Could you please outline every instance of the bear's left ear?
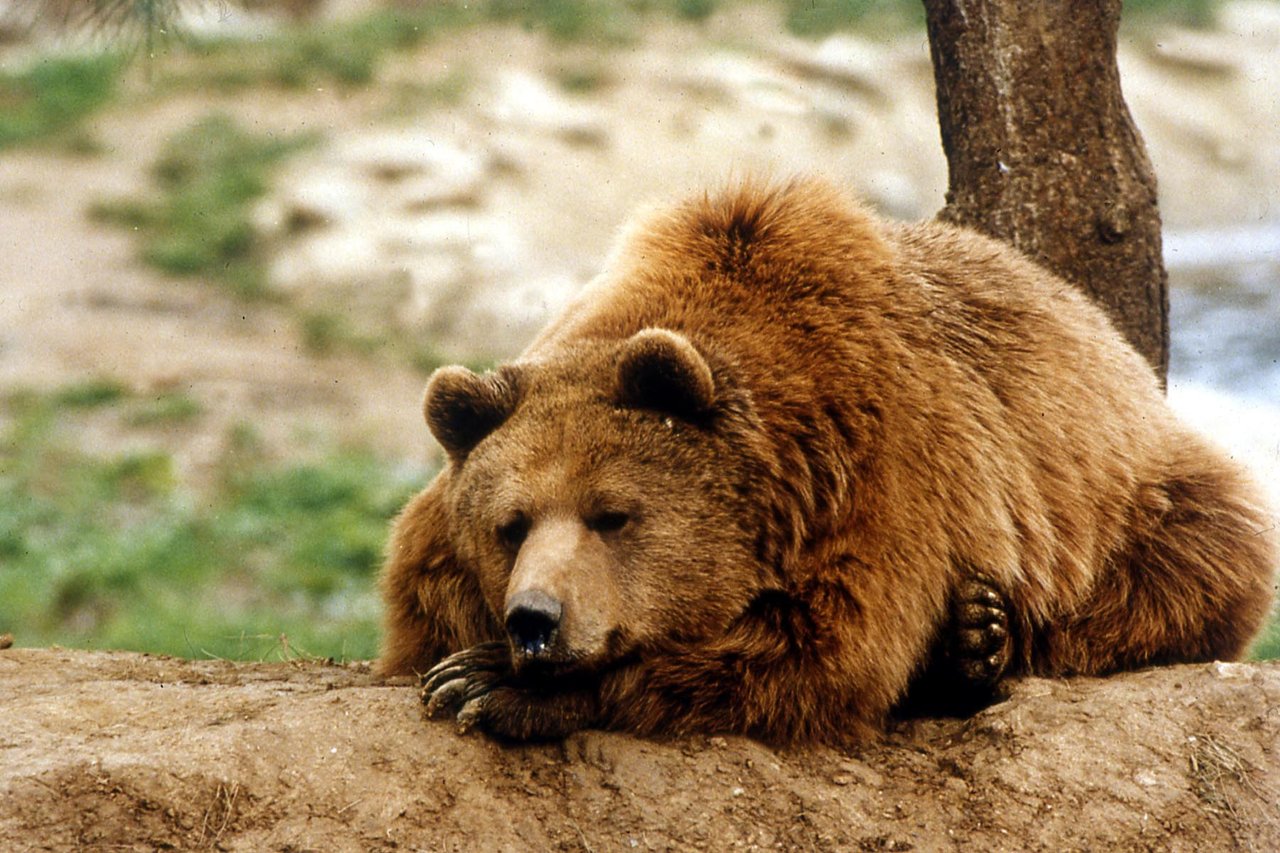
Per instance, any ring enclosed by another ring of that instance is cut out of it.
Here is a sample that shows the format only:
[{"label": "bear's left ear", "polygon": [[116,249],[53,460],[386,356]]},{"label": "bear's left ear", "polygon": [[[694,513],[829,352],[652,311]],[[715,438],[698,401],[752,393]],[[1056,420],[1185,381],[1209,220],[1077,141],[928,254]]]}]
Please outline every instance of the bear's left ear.
[{"label": "bear's left ear", "polygon": [[703,357],[683,335],[664,329],[652,328],[637,332],[622,345],[618,365],[618,401],[622,405],[659,411],[687,418],[695,418],[708,412],[715,403],[715,384],[711,370]]}]

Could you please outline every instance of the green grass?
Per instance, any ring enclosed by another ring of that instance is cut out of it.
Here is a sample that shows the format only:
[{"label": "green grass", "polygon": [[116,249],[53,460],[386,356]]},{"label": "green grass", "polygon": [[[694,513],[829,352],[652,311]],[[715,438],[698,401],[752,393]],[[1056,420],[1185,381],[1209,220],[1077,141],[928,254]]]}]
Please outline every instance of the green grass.
[{"label": "green grass", "polygon": [[624,38],[630,29],[626,23],[632,18],[626,3],[589,0],[491,0],[472,3],[428,3],[414,9],[383,9],[350,21],[295,27],[252,41],[237,39],[203,39],[190,44],[189,62],[175,65],[162,75],[164,85],[213,87],[227,92],[258,85],[303,90],[333,85],[347,88],[367,86],[375,82],[382,64],[395,53],[409,50],[448,33],[488,23],[514,23],[563,41]]},{"label": "green grass", "polygon": [[[279,138],[248,133],[224,116],[214,115],[198,121],[169,140],[153,168],[156,189],[148,196],[119,198],[97,202],[89,212],[93,219],[131,229],[137,235],[143,261],[174,277],[199,276],[220,283],[241,297],[265,297],[267,288],[263,249],[256,243],[250,215],[254,202],[267,190],[270,174],[286,157],[311,143],[310,137]],[[428,373],[445,362],[432,348],[417,341],[359,327],[338,312],[297,309],[296,320],[305,348],[316,356],[349,353],[364,356],[383,354]],[[193,414],[190,400],[158,400],[150,411],[136,413],[133,425],[179,420]],[[124,393],[120,387],[90,383],[58,393],[112,399]]]},{"label": "green grass", "polygon": [[111,378],[96,378],[67,386],[54,393],[53,400],[57,405],[68,408],[92,408],[116,402],[124,398],[128,392],[124,385]]},{"label": "green grass", "polygon": [[474,83],[470,71],[463,69],[454,69],[434,79],[406,81],[402,80],[389,83],[380,88],[385,95],[385,102],[376,115],[381,120],[394,121],[398,119],[411,118],[433,109],[460,105]]},{"label": "green grass", "polygon": [[581,95],[591,94],[607,86],[611,81],[611,75],[602,63],[578,63],[560,67],[553,72],[553,76],[562,90],[570,94]]},{"label": "green grass", "polygon": [[[925,19],[923,0],[776,0],[782,8],[787,29],[795,35],[812,38],[825,36],[838,31],[854,31],[887,27],[900,29],[922,27]],[[1124,0],[1122,14],[1123,20],[1141,23],[1175,23],[1187,26],[1208,27],[1214,22],[1221,0]]]},{"label": "green grass", "polygon": [[168,84],[209,85],[226,91],[261,85],[300,90],[327,86],[356,87],[372,84],[382,63],[392,54],[418,46],[431,37],[480,19],[475,11],[458,3],[428,4],[417,10],[381,10],[350,21],[289,28],[263,38],[248,41],[240,39],[205,39],[192,42],[189,53],[194,62],[164,72]]},{"label": "green grass", "polygon": [[153,169],[157,188],[151,197],[118,199],[98,203],[90,212],[95,218],[134,229],[141,235],[143,259],[168,274],[183,276],[202,275],[222,282],[239,294],[260,295],[265,287],[261,261],[255,250],[250,213],[252,205],[266,190],[270,171],[291,154],[312,143],[312,136],[278,137],[248,133],[225,116],[215,115],[201,119],[169,140]]},{"label": "green grass", "polygon": [[555,40],[565,42],[593,41],[624,42],[633,37],[632,14],[626,3],[612,2],[596,2],[592,0],[490,0],[486,5],[486,15],[492,21],[517,24],[529,30],[544,32]]},{"label": "green grass", "polygon": [[175,392],[166,392],[150,398],[139,399],[125,419],[129,426],[142,427],[185,423],[193,420],[203,413],[203,408],[199,402],[184,394]]},{"label": "green grass", "polygon": [[1260,660],[1280,660],[1280,612],[1277,611],[1252,648],[1251,657]]},{"label": "green grass", "polygon": [[299,322],[304,344],[308,351],[317,355],[329,355],[341,352],[352,352],[364,355],[375,353],[386,346],[386,340],[373,335],[360,332],[342,315],[328,312],[309,312],[300,316]]},{"label": "green grass", "polygon": [[89,57],[45,57],[18,72],[0,72],[0,149],[50,139],[66,138],[71,149],[82,147],[81,138],[73,133],[80,122],[106,105],[116,93],[124,64],[117,56]]},{"label": "green grass", "polygon": [[[338,658],[369,658],[376,653],[379,607],[373,583],[390,519],[416,486],[365,452],[335,452],[307,464],[271,465],[262,460],[248,429],[238,431],[222,464],[220,483],[210,494],[191,494],[179,481],[173,460],[164,452],[148,451],[101,457],[87,453],[73,444],[83,419],[114,405],[128,413],[152,401],[127,395],[109,399],[95,396],[91,413],[79,392],[12,396],[5,402],[12,415],[0,452],[0,632],[13,632],[19,645],[130,649],[188,656],[251,659],[299,654]],[[199,417],[181,404],[182,417]]]},{"label": "green grass", "polygon": [[859,30],[873,24],[879,26],[887,23],[897,27],[922,26],[924,19],[923,3],[919,0],[781,0],[787,29],[795,35],[813,38],[825,36],[838,31]]},{"label": "green grass", "polygon": [[1221,0],[1123,0],[1122,18],[1128,22],[1143,24],[1151,22],[1174,23],[1192,27],[1203,28],[1209,27],[1215,22],[1217,11],[1221,4]]},{"label": "green grass", "polygon": [[711,16],[716,11],[720,4],[719,0],[672,0],[672,9],[677,17],[691,21],[700,22]]}]

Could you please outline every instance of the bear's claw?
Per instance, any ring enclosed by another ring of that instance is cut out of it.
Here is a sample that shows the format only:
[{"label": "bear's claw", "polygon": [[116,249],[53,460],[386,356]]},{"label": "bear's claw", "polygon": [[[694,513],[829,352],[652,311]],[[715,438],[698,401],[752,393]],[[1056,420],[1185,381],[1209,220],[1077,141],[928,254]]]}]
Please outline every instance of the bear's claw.
[{"label": "bear's claw", "polygon": [[449,711],[460,704],[459,695],[466,689],[466,679],[459,678],[446,682],[434,691],[429,691],[424,687],[421,694],[425,705],[425,712],[428,718],[435,719],[446,716]]},{"label": "bear's claw", "polygon": [[488,693],[472,698],[465,702],[457,713],[456,720],[459,733],[465,733],[482,723],[485,715]]},{"label": "bear's claw", "polygon": [[972,688],[988,690],[997,683],[1012,661],[1013,644],[1010,632],[1010,619],[1006,601],[993,580],[981,574],[976,574],[962,581],[953,598],[953,616],[952,647],[949,652],[957,674]]},{"label": "bear's claw", "polygon": [[454,714],[488,693],[510,672],[510,661],[506,643],[491,642],[480,644],[444,658],[422,677],[420,694],[428,718],[439,718]]}]

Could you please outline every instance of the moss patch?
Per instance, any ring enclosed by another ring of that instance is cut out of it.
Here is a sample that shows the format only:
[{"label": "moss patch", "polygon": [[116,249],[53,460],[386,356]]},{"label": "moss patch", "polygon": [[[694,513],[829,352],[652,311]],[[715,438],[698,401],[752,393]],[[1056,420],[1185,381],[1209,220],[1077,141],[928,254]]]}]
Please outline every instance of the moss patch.
[{"label": "moss patch", "polygon": [[[22,644],[131,649],[187,656],[245,659],[303,654],[339,658],[369,658],[376,653],[379,606],[373,582],[391,517],[420,483],[425,471],[409,477],[361,451],[336,451],[301,465],[269,465],[260,457],[250,429],[237,430],[222,461],[222,481],[212,494],[194,495],[183,488],[171,457],[156,450],[95,457],[74,445],[82,419],[89,416],[79,389],[48,395],[13,395],[5,402],[14,414],[0,450],[0,632],[13,632]],[[124,394],[111,400],[95,395],[95,406],[119,405],[127,411],[147,411],[153,401]],[[150,410],[155,417],[194,417],[189,405],[172,398]]]},{"label": "moss patch", "polygon": [[314,142],[314,136],[277,137],[246,132],[225,115],[211,115],[195,123],[169,140],[154,168],[156,192],[148,197],[115,199],[98,203],[90,212],[98,220],[133,228],[142,236],[142,258],[168,274],[181,276],[202,275],[218,280],[242,295],[260,295],[265,287],[260,259],[256,256],[250,215],[252,203],[266,191],[269,172],[289,155]]}]

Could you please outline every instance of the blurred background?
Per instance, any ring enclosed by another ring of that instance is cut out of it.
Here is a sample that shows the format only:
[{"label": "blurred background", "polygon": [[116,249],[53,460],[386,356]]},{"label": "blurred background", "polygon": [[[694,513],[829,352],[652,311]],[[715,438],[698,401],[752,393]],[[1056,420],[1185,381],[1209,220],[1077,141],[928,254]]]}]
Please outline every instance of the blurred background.
[{"label": "blurred background", "polygon": [[[0,0],[0,628],[25,646],[56,644],[243,659],[374,656],[379,632],[375,577],[390,517],[440,464],[419,412],[425,376],[443,362],[483,367],[518,353],[541,325],[599,268],[618,228],[638,205],[723,183],[736,174],[815,172],[851,188],[892,217],[925,218],[941,207],[945,181],[922,10],[917,0],[480,0],[468,3],[354,0]],[[1280,3],[1258,0],[1128,0],[1120,59],[1125,93],[1158,172],[1172,290],[1171,400],[1182,413],[1251,466],[1280,502]],[[1280,629],[1275,621],[1255,654],[1280,658]]]}]

